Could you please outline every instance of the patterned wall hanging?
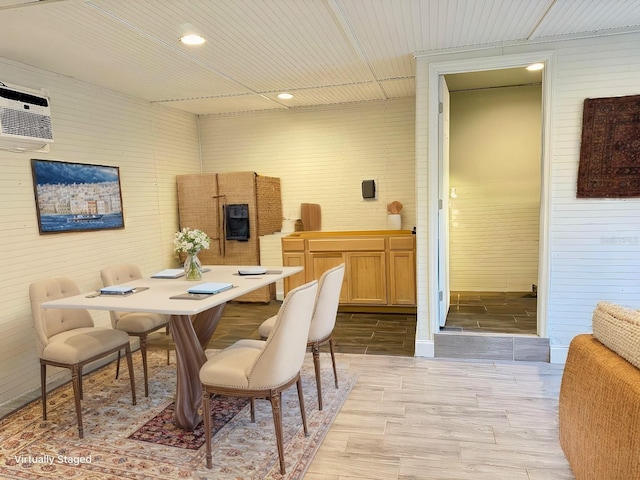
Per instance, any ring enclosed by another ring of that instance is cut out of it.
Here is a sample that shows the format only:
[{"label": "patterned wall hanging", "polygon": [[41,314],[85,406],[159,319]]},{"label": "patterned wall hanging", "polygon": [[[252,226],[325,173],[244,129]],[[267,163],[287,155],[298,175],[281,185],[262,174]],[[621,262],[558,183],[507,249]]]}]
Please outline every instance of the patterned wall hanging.
[{"label": "patterned wall hanging", "polygon": [[577,198],[607,198],[640,197],[640,95],[619,97],[584,99],[582,137],[578,175]]}]

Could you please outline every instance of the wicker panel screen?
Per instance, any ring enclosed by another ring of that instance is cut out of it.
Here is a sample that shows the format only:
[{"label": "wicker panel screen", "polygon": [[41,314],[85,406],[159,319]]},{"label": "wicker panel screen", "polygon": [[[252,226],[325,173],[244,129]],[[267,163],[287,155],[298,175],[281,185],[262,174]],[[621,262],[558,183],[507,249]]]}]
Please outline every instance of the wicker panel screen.
[{"label": "wicker panel screen", "polygon": [[[247,204],[249,211],[249,227],[250,235],[247,241],[224,240],[224,256],[219,263],[224,264],[255,265],[259,265],[260,261],[259,254],[259,240],[257,232],[258,221],[256,187],[256,174],[252,172],[227,172],[218,174],[218,185],[220,194],[224,196],[224,204]],[[223,231],[220,236],[224,239]]]},{"label": "wicker panel screen", "polygon": [[[258,176],[253,172],[226,172],[216,174],[181,175],[177,177],[178,201],[180,222],[180,228],[186,227],[202,229],[212,240],[210,248],[200,252],[199,257],[204,265],[260,265],[260,253],[259,236],[281,230],[282,220],[282,209],[279,178]],[[224,205],[247,204],[249,212],[249,237],[246,241],[226,240],[224,225]],[[274,287],[264,287],[237,299],[240,301],[255,302],[267,302],[274,297]]]},{"label": "wicker panel screen", "polygon": [[219,264],[220,250],[221,215],[220,204],[217,194],[217,179],[216,174],[201,174],[197,175],[183,175],[177,177],[178,206],[179,216],[179,228],[201,229],[212,239],[210,248],[199,253],[199,258],[205,264]]},{"label": "wicker panel screen", "polygon": [[256,181],[258,216],[258,236],[267,235],[281,231],[283,219],[281,194],[280,179],[275,177],[270,177],[257,175]]}]

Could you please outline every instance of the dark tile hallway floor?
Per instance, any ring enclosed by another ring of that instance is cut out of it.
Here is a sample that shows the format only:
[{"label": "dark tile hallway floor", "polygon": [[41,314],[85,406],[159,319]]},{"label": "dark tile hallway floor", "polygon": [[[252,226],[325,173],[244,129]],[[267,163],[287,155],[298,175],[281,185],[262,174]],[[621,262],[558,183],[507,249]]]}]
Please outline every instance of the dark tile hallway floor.
[{"label": "dark tile hallway floor", "polygon": [[537,299],[532,293],[524,292],[451,292],[450,306],[445,325],[440,331],[497,333],[512,334],[537,334]]},{"label": "dark tile hallway floor", "polygon": [[[333,335],[337,352],[344,353],[402,356],[413,356],[415,347],[416,315],[411,314],[338,313]],[[268,304],[246,303],[230,303],[226,305],[222,318],[208,346],[212,349],[222,349],[243,338],[259,338],[257,329],[262,321],[277,313],[281,303],[280,301],[273,301]],[[149,348],[170,348],[170,337],[165,336],[164,332],[159,332],[149,336]],[[321,351],[328,351],[328,345],[324,345]]]},{"label": "dark tile hallway floor", "polygon": [[[527,292],[506,293],[486,292],[453,292],[451,296],[451,303],[445,326],[441,329],[441,333],[452,332],[522,334],[536,335],[537,320],[536,315],[537,299]],[[415,349],[416,314],[348,313],[339,311],[333,335],[337,352],[374,355],[413,356]],[[208,346],[212,349],[222,349],[243,338],[258,338],[257,329],[262,321],[276,314],[281,304],[281,301],[273,301],[268,304],[252,303],[230,303],[226,306],[221,320]],[[150,348],[171,349],[171,339],[161,331],[150,336]],[[328,345],[324,345],[321,350],[328,351]]]}]

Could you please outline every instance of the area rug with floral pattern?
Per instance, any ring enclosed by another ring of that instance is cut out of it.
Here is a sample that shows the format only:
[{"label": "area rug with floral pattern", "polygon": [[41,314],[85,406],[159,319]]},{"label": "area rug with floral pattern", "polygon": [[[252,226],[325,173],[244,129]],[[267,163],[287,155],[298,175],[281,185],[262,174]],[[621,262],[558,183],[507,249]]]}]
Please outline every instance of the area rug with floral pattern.
[{"label": "area rug with floral pattern", "polygon": [[47,421],[42,420],[41,402],[37,400],[0,420],[0,478],[19,479],[41,479],[62,478],[85,480],[104,479],[168,479],[183,478],[224,480],[229,479],[301,479],[356,380],[356,376],[338,362],[339,390],[334,387],[330,356],[323,353],[321,359],[322,366],[323,410],[319,412],[312,359],[308,353],[302,372],[302,378],[309,436],[304,436],[295,385],[283,393],[282,410],[287,475],[280,475],[271,407],[267,400],[256,400],[256,421],[252,423],[247,400],[216,396],[211,406],[216,430],[212,440],[213,468],[208,470],[205,465],[204,432],[201,424],[191,433],[176,428],[171,421],[176,380],[175,365],[166,365],[166,357],[159,352],[149,352],[149,397],[142,396],[142,376],[138,354],[134,355],[138,402],[132,406],[127,371],[115,380],[113,364],[85,376],[83,383],[84,398],[82,403],[84,438],[79,440],[71,385],[67,384],[48,394]]}]

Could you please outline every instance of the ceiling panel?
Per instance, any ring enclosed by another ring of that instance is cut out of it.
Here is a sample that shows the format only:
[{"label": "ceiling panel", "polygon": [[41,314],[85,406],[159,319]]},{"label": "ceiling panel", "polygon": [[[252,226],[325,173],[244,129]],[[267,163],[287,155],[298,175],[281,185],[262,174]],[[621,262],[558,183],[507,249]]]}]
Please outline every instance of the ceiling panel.
[{"label": "ceiling panel", "polygon": [[377,82],[371,82],[367,83],[332,86],[326,86],[319,88],[312,88],[301,90],[288,90],[295,96],[286,104],[292,107],[297,106],[306,106],[327,104],[344,103],[351,101],[381,100],[386,98]]},{"label": "ceiling panel", "polygon": [[[640,30],[640,0],[217,0],[42,0],[0,0],[0,56],[116,91],[197,114],[213,114],[373,100],[415,95],[415,54],[550,37]],[[208,40],[200,47],[186,47],[177,41],[182,34],[196,32]],[[282,90],[296,95],[286,103],[275,97]]]},{"label": "ceiling panel", "polygon": [[189,100],[182,100],[166,102],[156,102],[169,107],[178,109],[198,115],[218,114],[266,110],[278,108],[285,109],[286,107],[273,102],[259,95],[247,95],[241,96],[210,98],[205,98]]},{"label": "ceiling panel", "polygon": [[213,2],[186,2],[178,0],[161,2],[168,15],[149,15],[149,11],[157,8],[157,0],[120,1],[96,0],[96,4],[128,24],[133,25],[169,45],[176,44],[179,35],[174,26],[189,23],[208,40],[203,46],[189,50],[189,54],[256,91],[273,91],[285,88],[301,88],[374,80],[360,62],[344,38],[324,0],[267,0],[256,2],[239,2],[235,0],[217,0]]},{"label": "ceiling panel", "polygon": [[396,79],[380,82],[381,85],[388,98],[394,98],[411,97],[415,96],[415,81],[413,77],[410,78]]},{"label": "ceiling panel", "polygon": [[627,27],[640,25],[640,0],[564,0],[554,2],[545,20],[536,31],[533,38],[573,35],[588,32],[606,32],[606,30],[615,30]]},{"label": "ceiling panel", "polygon": [[[0,55],[18,61],[105,87],[147,100],[199,97],[209,95],[213,90],[217,94],[247,94],[249,90],[216,74],[205,64],[192,57],[177,45],[161,45],[153,38],[133,29],[124,27],[93,8],[89,8],[81,2],[59,2],[21,10],[0,12],[3,27],[0,39],[11,38],[11,42],[0,42]],[[32,29],[24,29],[24,24],[28,21]],[[65,30],[58,27],[62,24],[69,25]],[[34,29],[41,33],[36,36],[32,35]]]}]

